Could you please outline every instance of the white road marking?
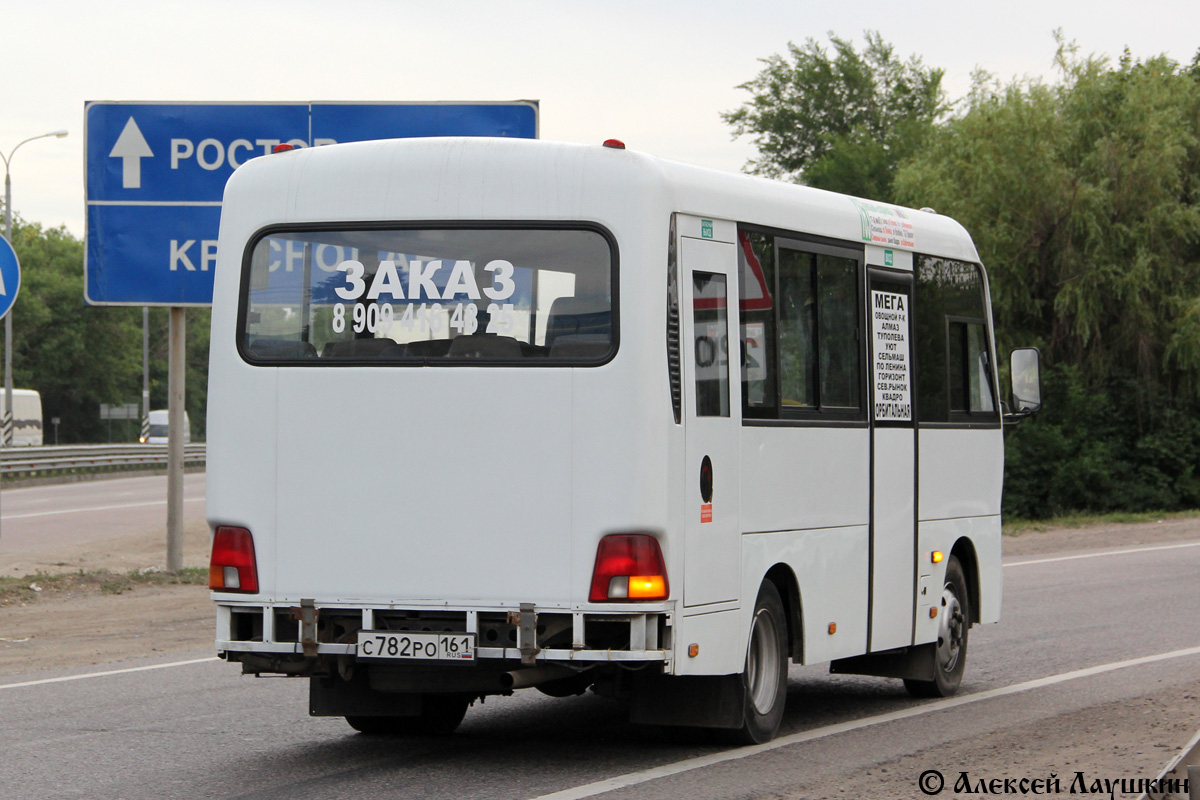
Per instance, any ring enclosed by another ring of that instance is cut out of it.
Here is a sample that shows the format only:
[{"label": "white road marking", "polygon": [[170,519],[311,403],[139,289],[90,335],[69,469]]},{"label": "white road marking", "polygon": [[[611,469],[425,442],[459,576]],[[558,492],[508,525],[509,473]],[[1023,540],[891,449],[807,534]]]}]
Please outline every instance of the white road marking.
[{"label": "white road marking", "polygon": [[1176,549],[1195,547],[1200,547],[1200,542],[1191,542],[1187,543],[1131,548],[1094,553],[1090,553],[1004,563],[1005,568],[1083,559],[1097,558]]},{"label": "white road marking", "polygon": [[1094,676],[1122,669],[1200,654],[1200,646],[1072,671],[995,689],[926,703],[889,713],[809,730],[781,737],[762,745],[749,746],[689,759],[540,796],[532,800],[577,800],[718,764],[738,760],[796,744],[996,698],[1042,688],[1072,680]]},{"label": "white road marking", "polygon": [[[56,515],[125,509],[156,506],[166,506],[166,499],[159,501],[114,505],[67,509],[11,515],[4,515],[1,519],[6,520],[33,518]],[[197,502],[202,502],[207,498],[202,497],[198,498],[184,498],[184,503]]]},{"label": "white road marking", "polygon": [[215,657],[205,657],[205,658],[113,670],[73,675],[8,684],[0,684],[0,690],[28,687],[117,675],[149,671],[216,661],[221,660]]}]

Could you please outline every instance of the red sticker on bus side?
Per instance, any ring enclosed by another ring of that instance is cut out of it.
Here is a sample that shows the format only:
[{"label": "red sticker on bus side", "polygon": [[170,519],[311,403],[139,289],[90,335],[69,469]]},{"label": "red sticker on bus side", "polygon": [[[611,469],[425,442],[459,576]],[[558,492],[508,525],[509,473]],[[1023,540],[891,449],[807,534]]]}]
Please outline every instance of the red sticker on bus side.
[{"label": "red sticker on bus side", "polygon": [[711,503],[701,504],[701,523],[711,523],[713,516]]}]

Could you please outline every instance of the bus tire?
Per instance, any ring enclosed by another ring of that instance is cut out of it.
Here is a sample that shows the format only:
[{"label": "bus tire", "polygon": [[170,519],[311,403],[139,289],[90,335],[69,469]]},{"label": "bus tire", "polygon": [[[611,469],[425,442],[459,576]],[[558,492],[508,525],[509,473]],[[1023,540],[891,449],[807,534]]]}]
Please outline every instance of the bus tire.
[{"label": "bus tire", "polygon": [[786,615],[782,600],[774,583],[768,580],[762,584],[756,601],[742,681],[744,696],[744,719],[742,727],[735,731],[735,740],[742,744],[759,744],[773,739],[782,720],[785,706],[788,669],[788,648]]},{"label": "bus tire", "polygon": [[935,651],[934,680],[922,680],[904,679],[906,690],[914,697],[947,697],[956,693],[961,683],[965,670],[971,617],[965,575],[957,557],[952,555],[947,563],[945,580],[939,608],[939,628]]},{"label": "bus tire", "polygon": [[416,716],[346,716],[346,721],[356,731],[368,735],[443,736],[451,735],[460,724],[473,698],[469,695],[449,694],[425,694],[422,698],[422,712]]}]

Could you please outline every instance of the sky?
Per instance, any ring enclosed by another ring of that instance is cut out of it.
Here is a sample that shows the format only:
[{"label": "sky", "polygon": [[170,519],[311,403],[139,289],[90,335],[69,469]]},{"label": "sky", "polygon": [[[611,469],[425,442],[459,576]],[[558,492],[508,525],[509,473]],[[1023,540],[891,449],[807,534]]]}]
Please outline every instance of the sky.
[{"label": "sky", "polygon": [[735,140],[719,114],[739,107],[750,95],[737,87],[761,71],[760,59],[812,38],[827,43],[829,32],[862,45],[864,30],[878,30],[902,58],[915,55],[946,72],[944,83],[951,100],[964,96],[977,67],[1005,80],[1031,75],[1054,80],[1055,28],[1086,53],[1119,57],[1126,46],[1137,59],[1163,54],[1189,64],[1200,48],[1200,4],[1192,0],[1060,2],[1056,0],[1008,0],[1002,3],[803,0],[545,2],[364,0],[261,2],[257,0],[106,0],[0,0],[0,154],[9,155],[19,141],[43,133],[67,128],[70,136],[28,142],[10,159],[14,208],[23,218],[84,237],[84,106],[87,101],[251,102],[540,100],[540,134],[542,139],[586,143],[619,137],[632,149],[718,169],[738,171],[756,154],[749,136]]}]

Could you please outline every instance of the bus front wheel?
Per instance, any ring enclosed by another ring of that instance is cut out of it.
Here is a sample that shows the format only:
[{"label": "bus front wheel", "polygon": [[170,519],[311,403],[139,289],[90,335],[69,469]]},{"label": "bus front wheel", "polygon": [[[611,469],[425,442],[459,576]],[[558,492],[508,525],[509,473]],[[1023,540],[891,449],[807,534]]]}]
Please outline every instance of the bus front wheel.
[{"label": "bus front wheel", "polygon": [[938,611],[939,626],[935,652],[934,680],[920,680],[906,679],[904,683],[908,692],[915,697],[946,697],[954,694],[960,686],[965,670],[970,622],[969,598],[966,589],[965,575],[957,557],[953,556],[948,560],[943,590]]},{"label": "bus front wheel", "polygon": [[763,582],[756,601],[742,683],[744,694],[744,725],[735,732],[736,739],[745,745],[767,742],[774,737],[782,720],[786,699],[788,660],[787,625],[783,603],[773,581]]}]

